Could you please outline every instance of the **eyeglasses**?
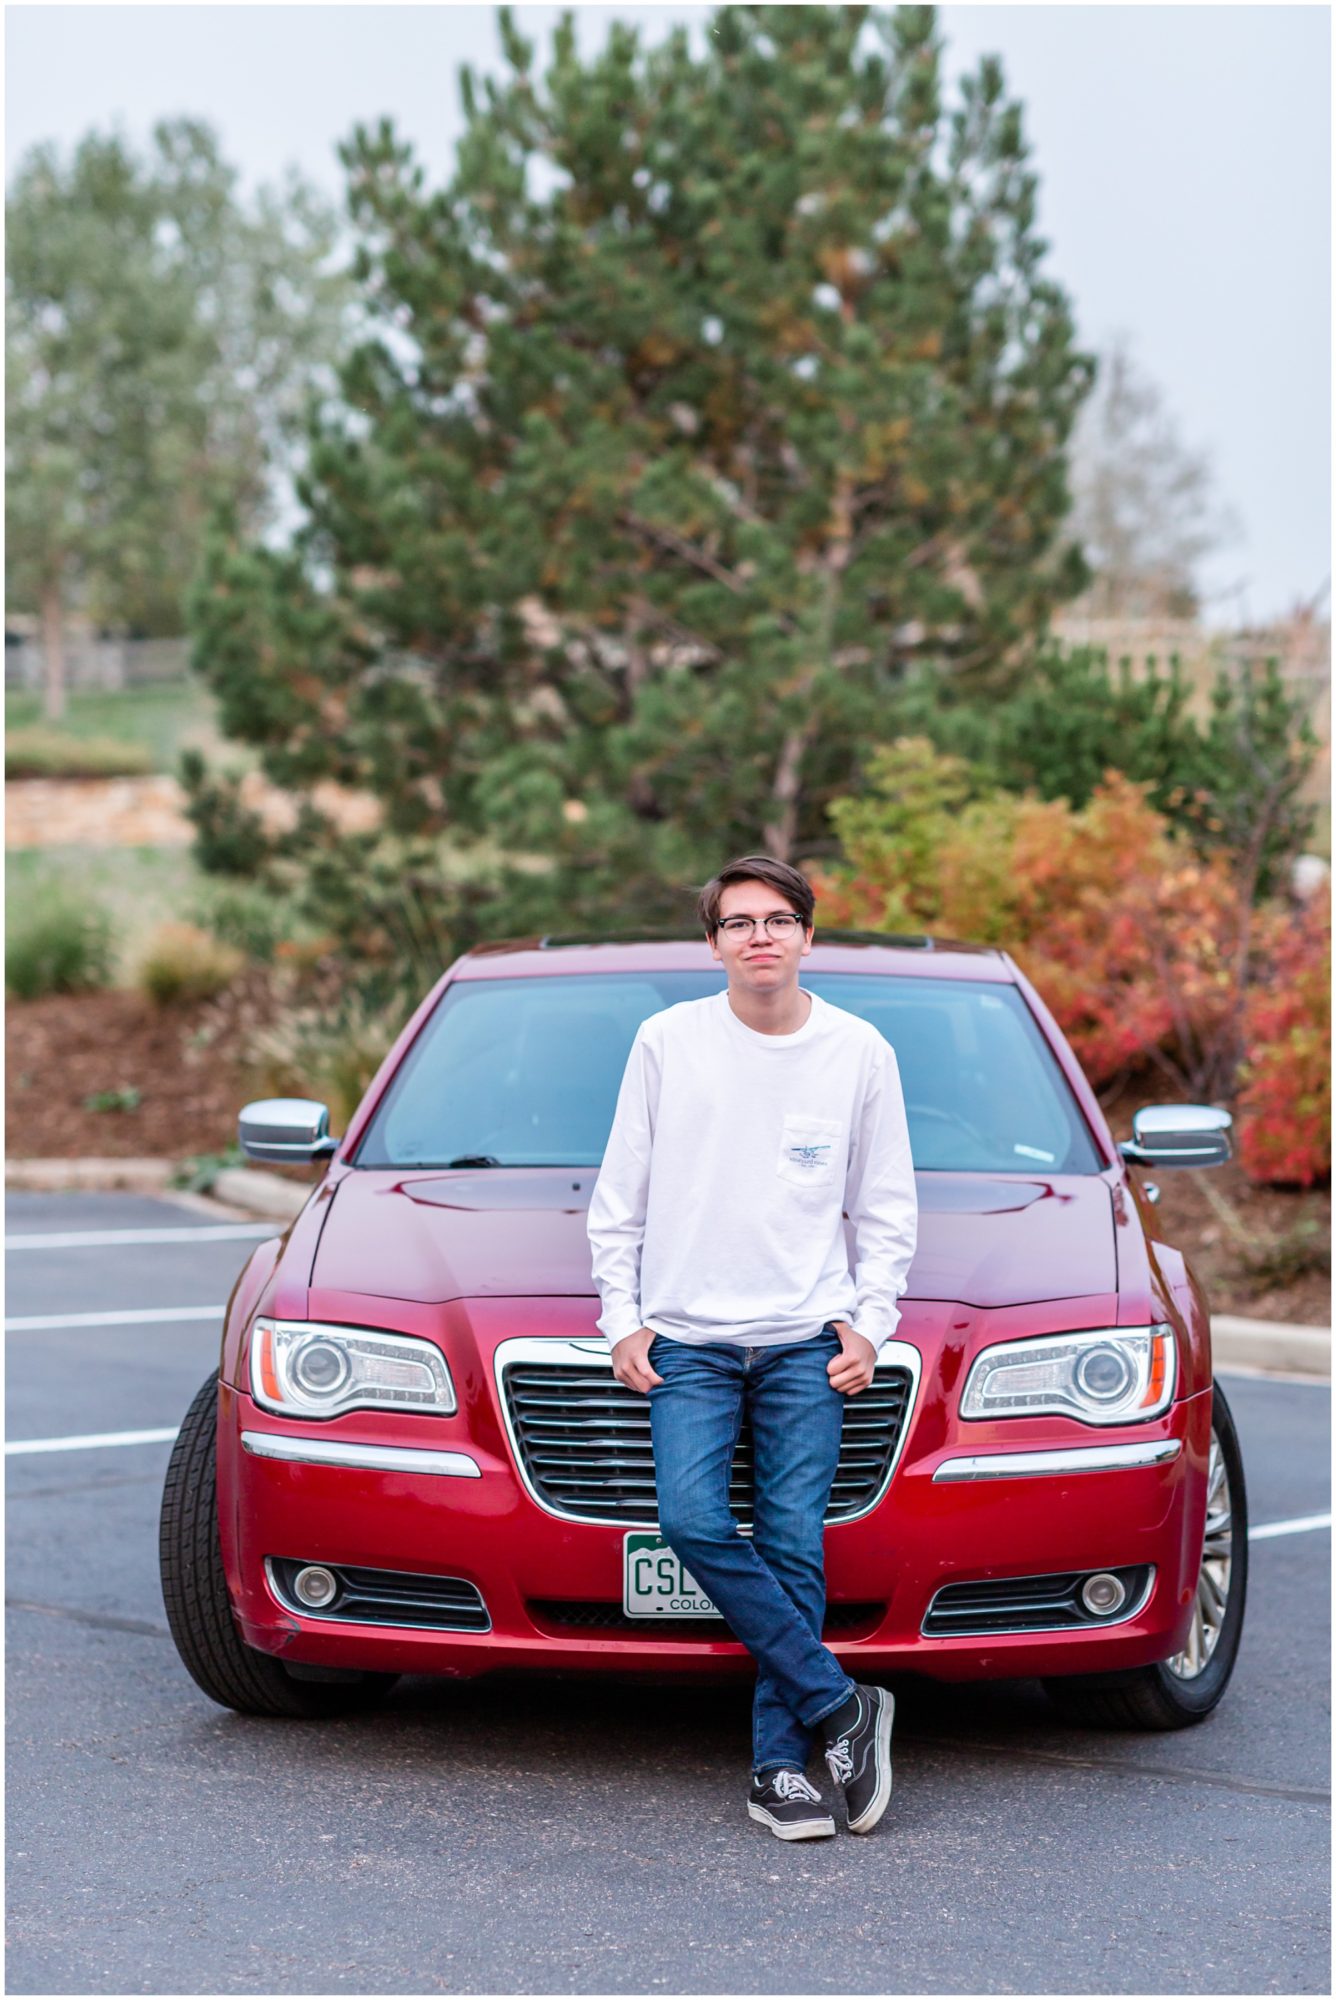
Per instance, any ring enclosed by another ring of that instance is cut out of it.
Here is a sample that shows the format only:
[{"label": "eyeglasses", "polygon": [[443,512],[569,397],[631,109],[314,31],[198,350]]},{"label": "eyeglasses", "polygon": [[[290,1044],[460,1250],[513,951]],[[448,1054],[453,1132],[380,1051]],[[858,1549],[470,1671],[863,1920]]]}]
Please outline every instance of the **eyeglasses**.
[{"label": "eyeglasses", "polygon": [[[776,939],[792,937],[802,926],[802,919],[797,915],[785,913],[775,913],[761,920],[768,935]],[[718,929],[730,937],[740,939],[754,935],[758,920],[747,916],[734,916],[720,920]]]}]

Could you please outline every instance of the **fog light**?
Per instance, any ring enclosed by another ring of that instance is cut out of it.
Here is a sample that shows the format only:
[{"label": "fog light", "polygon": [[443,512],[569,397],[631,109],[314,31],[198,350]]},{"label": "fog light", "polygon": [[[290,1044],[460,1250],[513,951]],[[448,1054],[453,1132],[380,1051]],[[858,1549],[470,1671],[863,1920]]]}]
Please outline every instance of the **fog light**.
[{"label": "fog light", "polygon": [[1080,1594],[1083,1605],[1093,1615],[1104,1616],[1117,1611],[1123,1604],[1127,1595],[1124,1585],[1116,1575],[1105,1572],[1090,1576],[1082,1586]]},{"label": "fog light", "polygon": [[303,1604],[313,1609],[327,1607],[338,1594],[338,1578],[329,1568],[309,1564],[298,1571],[293,1580],[294,1593]]}]

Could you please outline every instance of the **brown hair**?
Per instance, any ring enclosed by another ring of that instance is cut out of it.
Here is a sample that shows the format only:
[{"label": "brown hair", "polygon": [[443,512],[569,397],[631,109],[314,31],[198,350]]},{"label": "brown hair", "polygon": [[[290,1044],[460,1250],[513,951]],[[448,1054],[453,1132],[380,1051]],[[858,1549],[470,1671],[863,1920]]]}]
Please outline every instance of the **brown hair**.
[{"label": "brown hair", "polygon": [[728,886],[754,880],[761,881],[780,893],[800,917],[805,929],[812,929],[815,903],[813,890],[803,875],[789,864],[766,855],[749,855],[730,861],[700,891],[697,907],[699,916],[712,941],[718,932],[722,891]]}]

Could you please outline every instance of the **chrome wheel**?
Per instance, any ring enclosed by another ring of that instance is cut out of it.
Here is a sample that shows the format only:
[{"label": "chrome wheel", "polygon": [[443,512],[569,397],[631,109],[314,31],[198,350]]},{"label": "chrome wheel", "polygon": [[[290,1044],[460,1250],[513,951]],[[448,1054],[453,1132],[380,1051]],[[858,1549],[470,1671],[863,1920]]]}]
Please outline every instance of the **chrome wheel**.
[{"label": "chrome wheel", "polygon": [[1141,1668],[1090,1675],[1064,1675],[1044,1680],[1045,1689],[1063,1717],[1081,1727],[1175,1730],[1200,1723],[1213,1712],[1230,1682],[1239,1651],[1246,1606],[1249,1563],[1247,1483],[1237,1430],[1226,1396],[1218,1382],[1213,1385],[1212,1419],[1206,1471],[1206,1503],[1202,1550],[1190,1623],[1183,1649],[1176,1655]]},{"label": "chrome wheel", "polygon": [[1166,1670],[1180,1680],[1189,1681],[1201,1674],[1211,1659],[1223,1629],[1229,1600],[1232,1562],[1232,1501],[1226,1462],[1213,1427],[1208,1460],[1207,1506],[1202,1557],[1191,1626],[1184,1649],[1164,1663]]}]

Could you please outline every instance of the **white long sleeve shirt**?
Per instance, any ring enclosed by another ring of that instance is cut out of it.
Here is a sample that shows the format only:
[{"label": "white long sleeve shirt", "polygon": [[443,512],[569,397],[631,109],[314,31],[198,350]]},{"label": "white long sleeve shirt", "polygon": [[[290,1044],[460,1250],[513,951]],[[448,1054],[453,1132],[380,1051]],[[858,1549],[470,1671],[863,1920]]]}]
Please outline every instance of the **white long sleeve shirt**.
[{"label": "white long sleeve shirt", "polygon": [[[724,992],[669,1007],[643,1021],[628,1057],[608,1144],[588,1212],[588,1233],[603,1311],[597,1323],[611,1346],[643,1326],[680,1341],[775,1345],[811,1338],[831,1319],[844,1320],[879,1349],[893,1335],[916,1244],[917,1198],[898,1066],[893,1050],[874,1027],[812,993],[808,1020],[792,1035],[764,1035],[741,1022]],[[852,1272],[843,1225],[846,1210],[855,1242]]]}]

